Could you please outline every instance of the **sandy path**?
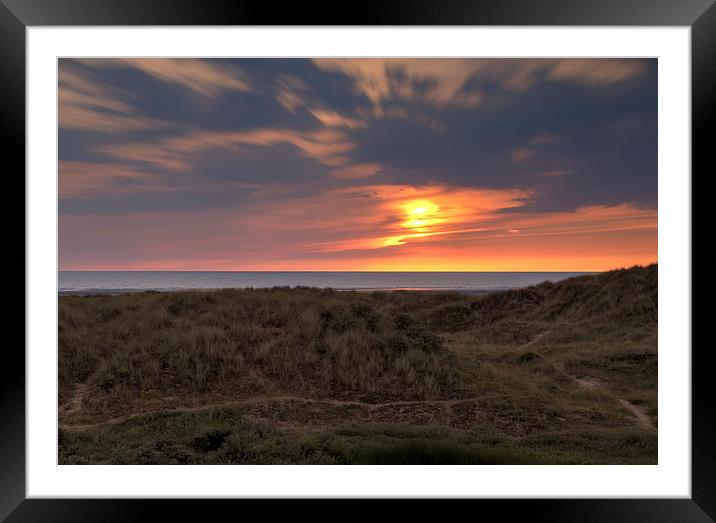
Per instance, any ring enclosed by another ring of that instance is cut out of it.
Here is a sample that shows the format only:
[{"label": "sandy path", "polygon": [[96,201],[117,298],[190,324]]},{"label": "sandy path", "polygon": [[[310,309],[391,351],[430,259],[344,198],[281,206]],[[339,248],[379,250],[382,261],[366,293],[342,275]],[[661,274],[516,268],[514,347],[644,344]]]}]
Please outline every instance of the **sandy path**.
[{"label": "sandy path", "polygon": [[644,412],[643,408],[633,404],[628,401],[624,399],[618,399],[619,404],[631,412],[637,420],[637,424],[646,430],[655,432],[656,428],[652,422],[650,417]]},{"label": "sandy path", "polygon": [[59,407],[59,414],[67,416],[78,413],[82,408],[83,401],[86,397],[89,384],[103,373],[107,366],[107,360],[101,360],[97,367],[84,383],[80,383],[75,385],[73,396],[68,402]]},{"label": "sandy path", "polygon": [[[593,379],[587,378],[578,378],[568,373],[548,359],[543,354],[534,352],[549,365],[558,372],[569,379],[582,389],[589,391],[599,391],[615,398],[618,404],[630,412],[634,417],[637,425],[641,428],[648,431],[655,431],[657,430],[649,416],[642,407],[632,404],[628,400],[614,396],[603,383]],[[552,331],[547,330],[543,332],[528,342],[516,348],[519,350],[527,348],[539,342]]]},{"label": "sandy path", "polygon": [[[461,403],[478,401],[478,398],[443,400],[422,400],[373,403],[345,400],[318,399],[295,396],[264,396],[198,406],[148,410],[117,417],[90,424],[74,425],[60,423],[58,428],[68,431],[84,431],[118,424],[134,419],[150,415],[194,413],[221,408],[237,407],[264,403],[293,401],[304,403],[329,405],[335,407],[353,406],[372,410],[387,407],[402,407],[420,405],[440,406],[448,408]],[[105,370],[107,363],[104,359],[85,383],[76,385],[75,392],[71,400],[60,407],[60,414],[64,417],[76,414],[81,410],[83,401],[87,393],[88,384]],[[535,353],[555,370],[572,381],[581,388],[590,391],[598,391],[613,396],[604,384],[589,378],[578,378],[566,372],[540,353]],[[650,418],[642,408],[614,395],[616,402],[633,415],[638,426],[647,431],[657,430]],[[517,347],[517,350],[523,350],[537,344],[552,332],[548,330],[541,333],[531,340]]]},{"label": "sandy path", "polygon": [[68,431],[83,431],[101,427],[119,424],[129,420],[151,415],[195,413],[217,409],[244,406],[255,404],[278,402],[296,402],[312,404],[320,404],[338,407],[351,406],[373,410],[388,407],[403,407],[421,405],[439,406],[448,408],[461,403],[476,402],[477,398],[442,400],[412,400],[374,403],[344,400],[318,399],[295,396],[265,396],[223,402],[214,404],[189,407],[181,407],[150,410],[117,417],[90,424],[76,425],[60,424],[59,428]]},{"label": "sandy path", "polygon": [[529,341],[517,347],[516,350],[522,350],[531,347],[539,342],[545,337],[551,333],[551,330],[547,330],[542,332]]}]

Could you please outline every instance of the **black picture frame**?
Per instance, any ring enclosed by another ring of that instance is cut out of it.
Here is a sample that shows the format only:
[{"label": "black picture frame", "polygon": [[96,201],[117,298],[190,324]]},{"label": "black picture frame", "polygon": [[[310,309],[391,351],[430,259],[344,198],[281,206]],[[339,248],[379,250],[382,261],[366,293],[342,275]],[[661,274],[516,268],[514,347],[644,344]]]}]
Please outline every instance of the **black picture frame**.
[{"label": "black picture frame", "polygon": [[[713,398],[716,394],[710,361],[711,343],[696,344],[707,320],[709,295],[716,289],[712,276],[716,261],[705,244],[695,245],[696,232],[710,230],[704,181],[716,170],[712,146],[716,121],[716,0],[414,0],[325,4],[284,3],[279,6],[253,0],[0,0],[0,109],[4,154],[5,202],[2,206],[5,245],[0,254],[0,264],[7,273],[6,293],[14,299],[5,316],[6,332],[19,331],[26,311],[16,297],[25,294],[25,227],[14,226],[25,213],[24,193],[25,145],[25,31],[28,26],[97,25],[458,25],[690,26],[692,43],[692,276],[700,283],[692,288],[692,497],[687,499],[556,499],[452,501],[474,514],[489,519],[493,516],[544,521],[716,521],[716,430]],[[322,501],[319,508],[316,500],[93,500],[25,499],[25,370],[24,331],[10,343],[5,343],[0,373],[0,517],[12,521],[135,521],[153,519],[206,520],[210,510],[227,510],[236,517],[256,514],[265,519],[281,512],[294,517],[302,513],[316,519],[364,519],[368,513],[386,512],[386,501]],[[389,509],[433,518],[446,516],[444,502],[391,501]]]}]

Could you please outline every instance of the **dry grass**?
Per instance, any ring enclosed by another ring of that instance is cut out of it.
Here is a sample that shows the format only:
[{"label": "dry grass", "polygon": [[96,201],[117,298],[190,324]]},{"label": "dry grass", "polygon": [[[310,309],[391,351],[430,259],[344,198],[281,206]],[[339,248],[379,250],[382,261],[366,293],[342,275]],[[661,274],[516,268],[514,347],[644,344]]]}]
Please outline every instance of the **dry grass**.
[{"label": "dry grass", "polygon": [[[367,399],[448,397],[455,382],[450,371],[451,354],[444,349],[442,340],[400,311],[411,308],[409,302],[377,299],[369,295],[303,289],[297,290],[276,288],[268,290],[228,290],[216,292],[150,293],[134,295],[60,298],[59,326],[61,403],[70,398],[73,384],[83,382],[91,376],[95,392],[92,404],[104,399],[110,404],[124,404],[152,396],[170,396],[203,393],[227,394],[237,398],[249,395],[286,394]],[[108,363],[99,376],[92,373],[103,359]],[[96,405],[99,411],[106,405]]]},{"label": "dry grass", "polygon": [[[512,459],[516,462],[656,462],[656,434],[635,425],[634,415],[617,403],[624,398],[657,421],[657,267],[652,265],[482,296],[442,293],[388,292],[359,293],[303,288],[286,288],[138,294],[114,296],[60,296],[59,323],[59,359],[61,422],[68,426],[155,411],[185,423],[165,447],[188,453],[190,462],[235,462],[223,452],[236,443],[236,426],[213,426],[193,408],[234,403],[235,423],[269,422],[288,457],[270,462],[324,462],[290,458],[286,435],[299,432],[319,446],[325,462],[387,462],[453,460],[460,456],[471,462]],[[152,447],[159,437],[141,416],[93,430],[102,437],[66,433],[60,450],[67,462],[143,462],[134,450]],[[334,441],[336,430],[355,423],[372,432],[361,435],[359,449],[344,448],[330,459],[320,441]],[[392,441],[374,441],[372,434],[383,426],[415,428],[414,442],[396,448]],[[456,450],[425,443],[430,427],[440,427],[441,439],[455,440]],[[213,441],[211,430],[227,432],[215,452],[196,450],[197,441]],[[107,449],[98,442],[143,427],[140,438],[125,437]],[[67,407],[78,394],[82,391],[81,409]],[[497,444],[503,457],[490,454]]]}]

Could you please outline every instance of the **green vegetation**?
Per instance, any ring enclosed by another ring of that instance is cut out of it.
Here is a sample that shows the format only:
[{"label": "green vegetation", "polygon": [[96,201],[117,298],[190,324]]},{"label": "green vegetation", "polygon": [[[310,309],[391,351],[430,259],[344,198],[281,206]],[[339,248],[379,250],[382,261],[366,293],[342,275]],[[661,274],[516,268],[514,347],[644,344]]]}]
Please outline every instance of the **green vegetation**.
[{"label": "green vegetation", "polygon": [[512,463],[656,463],[657,451],[657,268],[654,264],[482,296],[448,293],[414,292],[355,293],[305,288],[285,288],[137,294],[113,296],[61,296],[59,300],[60,463],[395,463],[493,464]]}]

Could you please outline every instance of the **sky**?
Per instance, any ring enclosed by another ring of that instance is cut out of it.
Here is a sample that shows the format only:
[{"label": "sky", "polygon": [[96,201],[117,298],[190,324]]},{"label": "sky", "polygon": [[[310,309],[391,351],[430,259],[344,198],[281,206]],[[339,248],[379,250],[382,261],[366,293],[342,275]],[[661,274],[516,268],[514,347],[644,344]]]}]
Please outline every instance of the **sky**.
[{"label": "sky", "polygon": [[657,262],[657,61],[653,59],[203,59],[59,59],[58,86],[59,142],[59,270],[476,271],[599,271]]}]

